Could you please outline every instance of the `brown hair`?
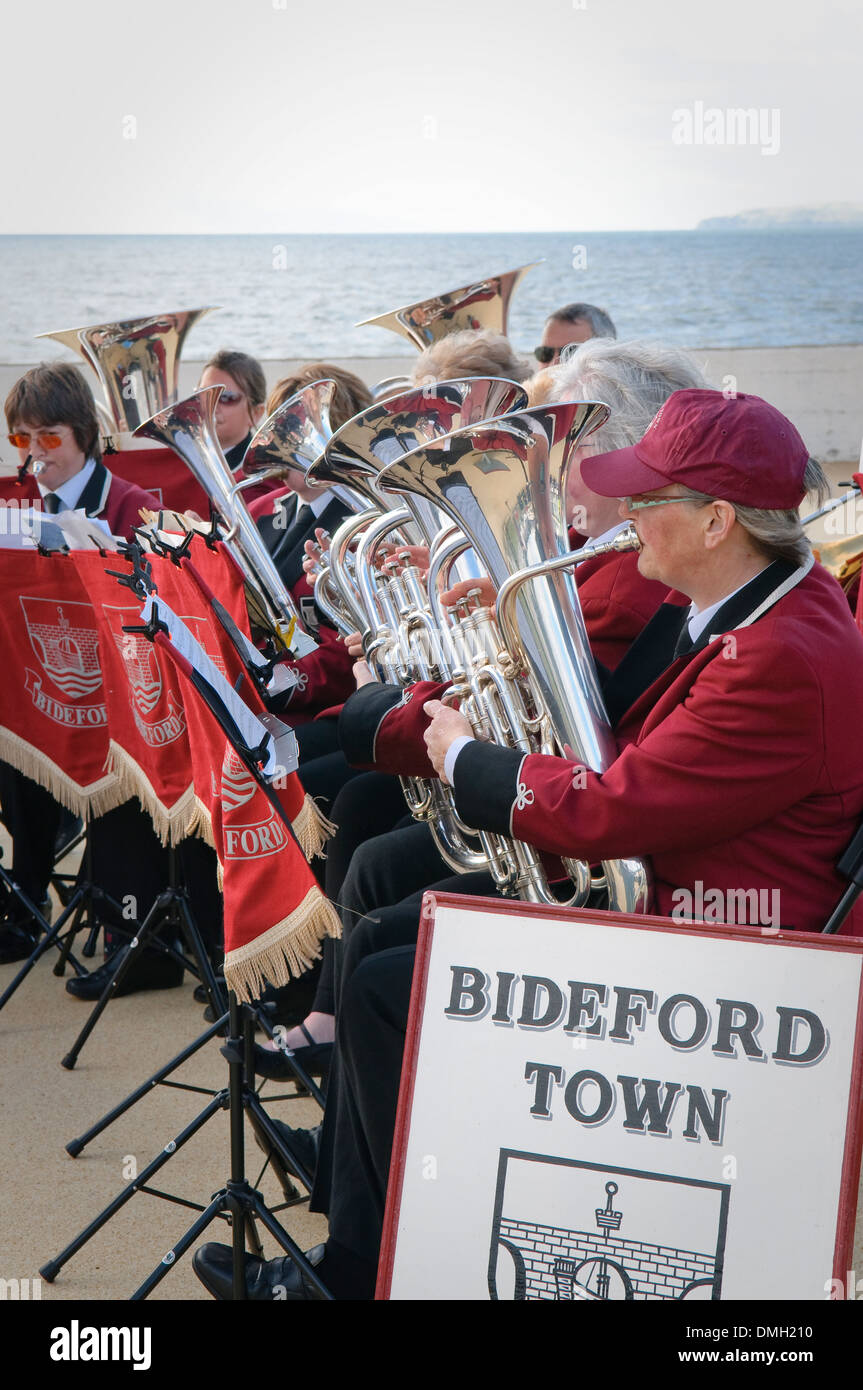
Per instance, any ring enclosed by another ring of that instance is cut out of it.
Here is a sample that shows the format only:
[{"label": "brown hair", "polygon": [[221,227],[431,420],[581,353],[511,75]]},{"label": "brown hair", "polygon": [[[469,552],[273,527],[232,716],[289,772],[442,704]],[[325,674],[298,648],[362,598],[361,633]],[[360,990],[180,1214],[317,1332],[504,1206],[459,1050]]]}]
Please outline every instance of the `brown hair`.
[{"label": "brown hair", "polygon": [[415,384],[420,385],[429,380],[438,381],[476,376],[502,377],[521,382],[531,374],[531,366],[523,359],[519,358],[506,337],[488,330],[464,330],[451,333],[422,351],[413,368],[411,375]]},{"label": "brown hair", "polygon": [[229,374],[236,382],[252,408],[263,405],[266,397],[266,381],[263,369],[257,359],[240,351],[221,349],[204,364],[202,372],[209,368]]},{"label": "brown hair", "polygon": [[335,431],[353,417],[373,404],[370,390],[361,379],[349,371],[324,362],[316,362],[303,365],[295,373],[280,380],[272,390],[266,404],[266,416],[270,415],[281,405],[305,387],[323,379],[331,379],[337,383],[329,414],[332,426]]},{"label": "brown hair", "polygon": [[93,394],[78,368],[70,363],[61,362],[54,364],[41,364],[32,368],[14,384],[4,403],[8,430],[12,433],[22,421],[43,427],[62,424],[70,427],[76,444],[88,459],[101,460],[100,427]]}]

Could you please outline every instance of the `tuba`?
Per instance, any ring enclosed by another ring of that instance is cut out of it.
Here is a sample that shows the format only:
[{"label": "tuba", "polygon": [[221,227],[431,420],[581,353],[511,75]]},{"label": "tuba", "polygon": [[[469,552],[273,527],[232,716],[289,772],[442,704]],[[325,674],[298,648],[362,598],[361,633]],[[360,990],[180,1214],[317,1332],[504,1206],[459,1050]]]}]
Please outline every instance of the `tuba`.
[{"label": "tuba", "polygon": [[214,508],[228,528],[224,543],[247,577],[247,592],[253,612],[264,618],[281,648],[287,648],[294,627],[304,630],[296,606],[275,565],[241,495],[242,483],[237,483],[219,443],[215,426],[215,408],[222,386],[210,386],[157,413],[135,429],[135,436],[151,439],[169,446],[187,465],[210,499]]},{"label": "tuba", "polygon": [[538,263],[533,262],[508,272],[498,274],[462,287],[363,321],[355,326],[379,326],[405,337],[421,351],[450,333],[462,330],[490,330],[505,335],[510,302],[514,292],[524,275]]},{"label": "tuba", "polygon": [[191,310],[152,315],[147,317],[35,335],[58,341],[78,353],[97,375],[103,388],[104,402],[98,402],[97,407],[109,434],[131,433],[156,413],[165,410],[178,396],[179,361],[186,337],[194,324],[214,306]]},{"label": "tuba", "polygon": [[[460,698],[477,734],[531,752],[570,755],[596,772],[603,772],[617,755],[586,635],[571,565],[601,551],[595,546],[573,554],[568,549],[565,506],[566,469],[578,444],[609,417],[608,407],[598,402],[556,404],[525,410],[448,435],[389,464],[378,480],[384,490],[417,493],[446,512],[469,540],[499,593],[496,617],[484,609],[479,618],[498,655],[490,662],[483,653],[457,676],[452,696]],[[526,845],[481,834],[499,888],[531,901],[561,904],[550,890],[540,856]],[[647,910],[648,874],[640,860],[606,861],[603,884],[613,910],[632,912]],[[589,867],[576,859],[564,861],[576,888],[568,906],[582,906],[593,887]],[[610,542],[610,549],[625,549],[637,546],[634,531]]]}]

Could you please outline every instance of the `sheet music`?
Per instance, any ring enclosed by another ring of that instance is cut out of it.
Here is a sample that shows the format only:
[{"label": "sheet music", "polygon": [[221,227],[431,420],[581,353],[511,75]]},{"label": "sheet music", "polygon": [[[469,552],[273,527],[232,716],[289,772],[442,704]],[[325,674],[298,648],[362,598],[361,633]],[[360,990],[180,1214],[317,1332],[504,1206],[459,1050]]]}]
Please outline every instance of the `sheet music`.
[{"label": "sheet music", "polygon": [[140,616],[146,624],[154,614],[167,628],[172,645],[215,690],[232,717],[247,747],[256,749],[265,739],[267,743],[267,755],[261,771],[268,777],[275,775],[280,766],[273,737],[265,726],[241,699],[182,620],[158,595],[149,595]]},{"label": "sheet music", "polygon": [[47,550],[63,550],[66,546],[66,540],[59,525],[59,517],[46,514],[40,509],[27,506],[1,505],[0,510],[0,549],[34,549],[38,544]]}]

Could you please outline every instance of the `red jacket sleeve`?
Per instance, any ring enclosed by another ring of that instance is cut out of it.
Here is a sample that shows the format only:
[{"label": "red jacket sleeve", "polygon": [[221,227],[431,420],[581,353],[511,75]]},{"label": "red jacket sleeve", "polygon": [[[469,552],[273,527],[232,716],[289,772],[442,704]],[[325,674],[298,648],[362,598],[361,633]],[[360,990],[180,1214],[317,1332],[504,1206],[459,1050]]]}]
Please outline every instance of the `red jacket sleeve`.
[{"label": "red jacket sleeve", "polygon": [[[335,629],[322,621],[311,633],[318,644],[317,650],[304,657],[284,664],[297,673],[300,682],[289,693],[288,702],[279,705],[279,712],[285,714],[289,720],[295,713],[310,718],[331,706],[342,704],[355,688],[353,672],[354,661]],[[293,587],[292,596],[302,611],[314,594],[304,575]]]},{"label": "red jacket sleeve", "polygon": [[[741,834],[810,794],[823,774],[823,746],[812,726],[822,714],[821,685],[816,669],[799,653],[790,653],[778,639],[747,646],[744,634],[739,634],[736,660],[724,661],[720,649],[699,674],[687,698],[621,754],[606,772],[600,775],[565,759],[493,749],[483,743],[467,746],[457,759],[454,777],[458,809],[470,825],[502,831],[548,852],[599,860],[703,846]],[[508,759],[504,783],[502,763],[494,780],[495,796],[480,773],[480,760],[500,752]],[[782,670],[782,685],[774,678]]]},{"label": "red jacket sleeve", "polygon": [[350,765],[398,775],[433,778],[437,776],[428,758],[422,735],[430,720],[422,708],[425,701],[439,698],[448,687],[442,683],[422,682],[403,690],[394,686],[372,683],[360,688],[346,703],[339,719],[339,741]]}]

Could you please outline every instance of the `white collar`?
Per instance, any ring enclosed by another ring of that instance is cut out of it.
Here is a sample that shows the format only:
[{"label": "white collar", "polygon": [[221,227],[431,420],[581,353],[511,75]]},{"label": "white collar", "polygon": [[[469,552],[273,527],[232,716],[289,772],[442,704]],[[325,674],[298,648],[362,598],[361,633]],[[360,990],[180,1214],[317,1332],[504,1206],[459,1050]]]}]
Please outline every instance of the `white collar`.
[{"label": "white collar", "polygon": [[314,498],[311,502],[307,503],[311,509],[315,518],[319,518],[333,499],[333,494],[330,489],[325,489],[316,493]]},{"label": "white collar", "polygon": [[315,518],[319,518],[333,499],[333,493],[328,488],[320,492],[316,492],[313,500],[305,503],[296,492],[290,491],[279,498],[275,504],[278,509],[285,510],[295,504],[291,526],[295,522],[301,509],[307,505]]},{"label": "white collar", "polygon": [[[707,627],[718,610],[746,586],[744,583],[715,603],[699,611],[694,602],[691,603],[687,619],[687,623],[691,640],[695,643],[701,634]],[[752,581],[747,579],[746,584]]]},{"label": "white collar", "polygon": [[[96,468],[96,461],[91,458],[85,462],[84,466],[57,489],[53,492],[60,500],[62,504],[62,510],[74,510],[85,488]],[[43,500],[51,490],[41,484],[37,478],[37,485]]]}]

